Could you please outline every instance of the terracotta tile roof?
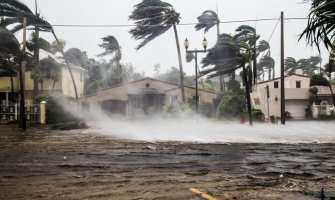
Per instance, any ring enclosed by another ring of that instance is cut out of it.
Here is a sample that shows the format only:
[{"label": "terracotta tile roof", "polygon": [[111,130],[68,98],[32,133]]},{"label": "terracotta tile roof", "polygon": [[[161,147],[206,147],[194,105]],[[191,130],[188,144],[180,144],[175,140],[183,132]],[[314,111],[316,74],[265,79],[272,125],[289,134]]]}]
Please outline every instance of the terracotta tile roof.
[{"label": "terracotta tile roof", "polygon": [[[331,92],[329,86],[313,86],[311,87],[315,87],[319,90],[318,91],[317,95],[331,95]],[[335,85],[332,85],[332,89],[335,94]]]}]

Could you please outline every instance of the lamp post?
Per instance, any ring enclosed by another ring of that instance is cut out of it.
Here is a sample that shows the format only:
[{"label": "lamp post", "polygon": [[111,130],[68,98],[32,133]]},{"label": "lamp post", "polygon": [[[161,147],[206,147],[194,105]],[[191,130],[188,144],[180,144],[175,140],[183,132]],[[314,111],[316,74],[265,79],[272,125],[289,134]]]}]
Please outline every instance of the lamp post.
[{"label": "lamp post", "polygon": [[207,52],[207,47],[208,43],[205,37],[202,42],[202,43],[204,50],[196,50],[198,49],[192,50],[188,50],[189,44],[189,40],[188,42],[187,37],[184,42],[185,50],[186,48],[186,53],[194,53],[195,55],[195,84],[196,92],[195,96],[196,104],[196,113],[198,113],[199,103],[198,86],[198,72],[197,67],[198,69],[197,58],[197,53],[203,53]]}]

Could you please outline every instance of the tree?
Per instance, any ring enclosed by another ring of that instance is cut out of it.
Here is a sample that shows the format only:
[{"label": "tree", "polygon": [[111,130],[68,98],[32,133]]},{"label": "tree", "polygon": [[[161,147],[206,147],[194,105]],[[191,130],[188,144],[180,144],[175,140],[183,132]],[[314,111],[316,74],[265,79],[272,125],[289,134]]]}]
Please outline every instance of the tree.
[{"label": "tree", "polygon": [[182,102],[185,103],[184,81],[182,61],[181,57],[179,41],[177,29],[176,25],[180,23],[180,14],[177,12],[175,10],[171,4],[164,2],[160,0],[143,0],[142,2],[134,6],[134,9],[128,19],[135,21],[136,27],[130,30],[131,36],[137,40],[142,40],[142,42],[138,45],[136,49],[138,50],[144,46],[149,42],[167,31],[172,27],[173,27],[175,38],[178,56],[180,76],[180,81],[182,97]]},{"label": "tree", "polygon": [[335,47],[331,45],[335,38],[335,22],[334,24],[335,18],[335,0],[311,0],[312,4],[311,5],[311,9],[308,18],[307,26],[301,34],[299,40],[305,36],[308,42],[316,45],[320,52],[319,44],[322,42],[327,49],[334,49]]},{"label": "tree", "polygon": [[[122,68],[120,64],[120,59],[121,61],[122,55],[121,48],[117,40],[114,36],[109,35],[103,38],[102,37],[103,43],[99,45],[99,46],[105,50],[105,51],[98,55],[100,57],[111,55],[113,56],[111,60],[110,61],[110,69],[107,71],[109,76],[107,81],[110,85],[114,85],[122,83],[123,79],[122,74]],[[117,67],[113,68],[113,65]]]},{"label": "tree", "polygon": [[[195,26],[195,29],[198,31],[202,29],[204,29],[205,34],[209,29],[210,29],[215,26],[216,26],[217,35],[217,39],[219,39],[220,35],[220,20],[218,17],[217,13],[211,10],[205,10],[201,15],[197,17],[198,22]],[[220,90],[223,91],[224,89],[224,79],[223,75],[221,76],[220,77]]]},{"label": "tree", "polygon": [[[23,19],[26,18],[27,20],[26,27],[34,26],[35,30],[44,31],[48,31],[52,33],[58,44],[59,41],[52,26],[48,22],[32,12],[27,6],[18,0],[2,0],[0,3],[0,17],[2,17],[1,23],[3,27],[8,27],[6,26],[14,27],[10,30],[13,32],[23,29]],[[75,92],[77,103],[79,105],[78,95],[77,93],[77,89],[73,75],[72,71],[65,57],[64,50],[60,50],[65,61],[67,67],[69,71],[72,81]],[[35,48],[36,51],[39,48]]]},{"label": "tree", "polygon": [[[249,117],[249,122],[251,126],[252,124],[251,110],[250,91],[252,80],[252,64],[251,62],[254,57],[253,53],[254,53],[255,44],[255,40],[257,40],[259,36],[255,36],[255,31],[252,27],[243,25],[236,29],[237,33],[233,36],[226,34],[221,34],[220,38],[213,48],[209,49],[207,56],[202,60],[203,67],[208,69],[203,70],[202,73],[204,75],[208,75],[209,78],[236,71],[237,69],[242,68],[242,75],[245,86],[248,111]],[[209,66],[214,66],[210,68]]]},{"label": "tree", "polygon": [[[330,52],[329,61],[324,67],[324,69],[322,71],[328,76],[329,80],[329,86],[331,93],[333,101],[333,104],[335,104],[335,98],[333,90],[331,80],[332,82],[332,73],[335,72],[335,52],[334,47]],[[334,40],[333,46],[335,46],[335,42]]]},{"label": "tree", "polygon": [[258,67],[262,69],[264,69],[264,68],[268,70],[268,80],[271,80],[272,70],[274,70],[275,63],[274,59],[270,56],[268,55],[264,55],[260,60],[257,66]]},{"label": "tree", "polygon": [[286,59],[285,57],[284,64],[286,73],[289,75],[295,74],[295,73],[299,66],[298,65],[297,61],[292,57],[287,57]]}]

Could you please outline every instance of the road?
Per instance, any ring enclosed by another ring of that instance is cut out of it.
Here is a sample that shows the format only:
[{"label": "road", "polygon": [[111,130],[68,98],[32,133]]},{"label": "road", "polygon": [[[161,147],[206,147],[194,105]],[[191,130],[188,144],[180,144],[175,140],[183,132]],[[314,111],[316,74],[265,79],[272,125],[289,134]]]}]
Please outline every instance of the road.
[{"label": "road", "polygon": [[32,130],[24,133],[9,131],[0,131],[0,199],[169,199],[205,199],[189,189],[194,188],[207,194],[217,199],[317,199],[318,192],[323,188],[328,192],[335,191],[335,151],[334,144],[245,144],[241,143],[227,144],[212,144],[169,142],[153,142],[122,140],[95,134],[83,133],[77,130],[69,131]]}]

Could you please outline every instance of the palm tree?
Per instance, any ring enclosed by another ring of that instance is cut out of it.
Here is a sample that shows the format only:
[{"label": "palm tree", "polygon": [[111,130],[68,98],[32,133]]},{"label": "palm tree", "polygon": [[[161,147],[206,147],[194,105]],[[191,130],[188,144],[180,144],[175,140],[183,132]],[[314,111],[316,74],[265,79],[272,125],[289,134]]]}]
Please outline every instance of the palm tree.
[{"label": "palm tree", "polygon": [[[26,27],[34,26],[35,30],[44,31],[48,31],[52,33],[57,43],[61,43],[60,42],[57,37],[53,28],[47,21],[36,15],[24,4],[18,0],[1,0],[0,5],[0,17],[2,17],[1,24],[4,27],[11,26],[9,27],[15,26],[10,30],[13,32],[17,32],[23,28],[23,18],[27,19]],[[77,103],[79,105],[78,95],[77,93],[77,89],[71,68],[70,67],[67,60],[66,60],[64,51],[63,50],[59,52],[61,52],[64,58],[65,62],[70,74],[75,92]],[[37,49],[39,48],[35,48],[35,50]]]},{"label": "palm tree", "polygon": [[335,0],[312,0],[311,8],[310,12],[308,16],[308,21],[307,26],[300,36],[299,41],[304,35],[309,43],[315,43],[320,52],[319,43],[323,42],[327,49],[333,49],[335,48],[332,44],[335,39],[335,23],[334,25],[335,17]]},{"label": "palm tree", "polygon": [[271,80],[271,75],[272,75],[271,71],[274,70],[275,63],[274,59],[270,56],[268,55],[264,55],[260,60],[257,66],[258,67],[264,69],[264,68],[267,69],[268,73],[268,80]]},{"label": "palm tree", "polygon": [[[13,66],[18,66],[20,83],[20,96],[21,94],[20,103],[20,114],[21,122],[20,124],[24,131],[26,127],[25,111],[25,107],[24,102],[25,101],[24,94],[24,87],[23,77],[24,75],[22,70],[21,65],[24,60],[28,60],[28,54],[23,54],[20,49],[20,44],[13,34],[5,28],[1,27],[0,28],[0,56],[3,58],[9,58],[8,60],[9,62],[13,62],[14,65],[10,65]],[[30,55],[29,58],[31,58]]]},{"label": "palm tree", "polygon": [[[251,108],[250,93],[250,85],[249,85],[252,80],[249,76],[250,72],[247,71],[251,69],[251,62],[253,55],[253,50],[250,45],[251,41],[249,40],[255,37],[248,37],[247,34],[239,32],[242,30],[245,30],[244,27],[240,27],[237,29],[238,33],[236,35],[232,36],[228,34],[221,34],[220,38],[213,48],[209,49],[207,56],[202,60],[203,67],[208,69],[203,70],[202,73],[204,75],[208,75],[209,78],[233,72],[242,67],[242,73],[243,81],[245,85],[247,105],[249,117],[249,122],[252,126]],[[214,67],[207,68],[211,66]],[[248,65],[248,68],[245,66]]]},{"label": "palm tree", "polygon": [[[208,30],[215,26],[216,26],[217,35],[217,39],[219,39],[220,35],[220,21],[218,17],[217,13],[211,10],[205,10],[201,15],[197,17],[198,21],[199,22],[195,25],[195,29],[198,31],[202,29],[204,29],[205,34],[207,31],[208,33]],[[224,79],[223,75],[221,76],[220,77],[220,91],[223,91],[224,89]]]},{"label": "palm tree", "polygon": [[177,12],[175,10],[171,4],[164,2],[160,0],[143,0],[142,2],[134,6],[134,9],[132,13],[128,18],[135,21],[136,27],[130,30],[132,37],[138,40],[142,40],[142,42],[136,47],[137,51],[149,42],[167,31],[172,27],[173,27],[177,49],[179,65],[180,77],[181,90],[182,96],[182,102],[185,103],[184,78],[182,62],[179,42],[177,29],[176,25],[180,23],[180,14]]},{"label": "palm tree", "polygon": [[104,49],[104,52],[103,52],[97,56],[102,57],[110,55],[113,55],[113,57],[110,61],[111,66],[114,62],[116,66],[117,80],[116,84],[121,83],[122,83],[123,79],[122,74],[122,68],[120,62],[120,61],[122,57],[121,47],[115,37],[111,35],[110,35],[103,38],[102,37],[103,43],[99,45],[100,47]]},{"label": "palm tree", "polygon": [[299,66],[296,60],[292,57],[287,57],[286,59],[285,57],[284,64],[285,68],[285,72],[289,75],[295,74],[295,73]]}]

